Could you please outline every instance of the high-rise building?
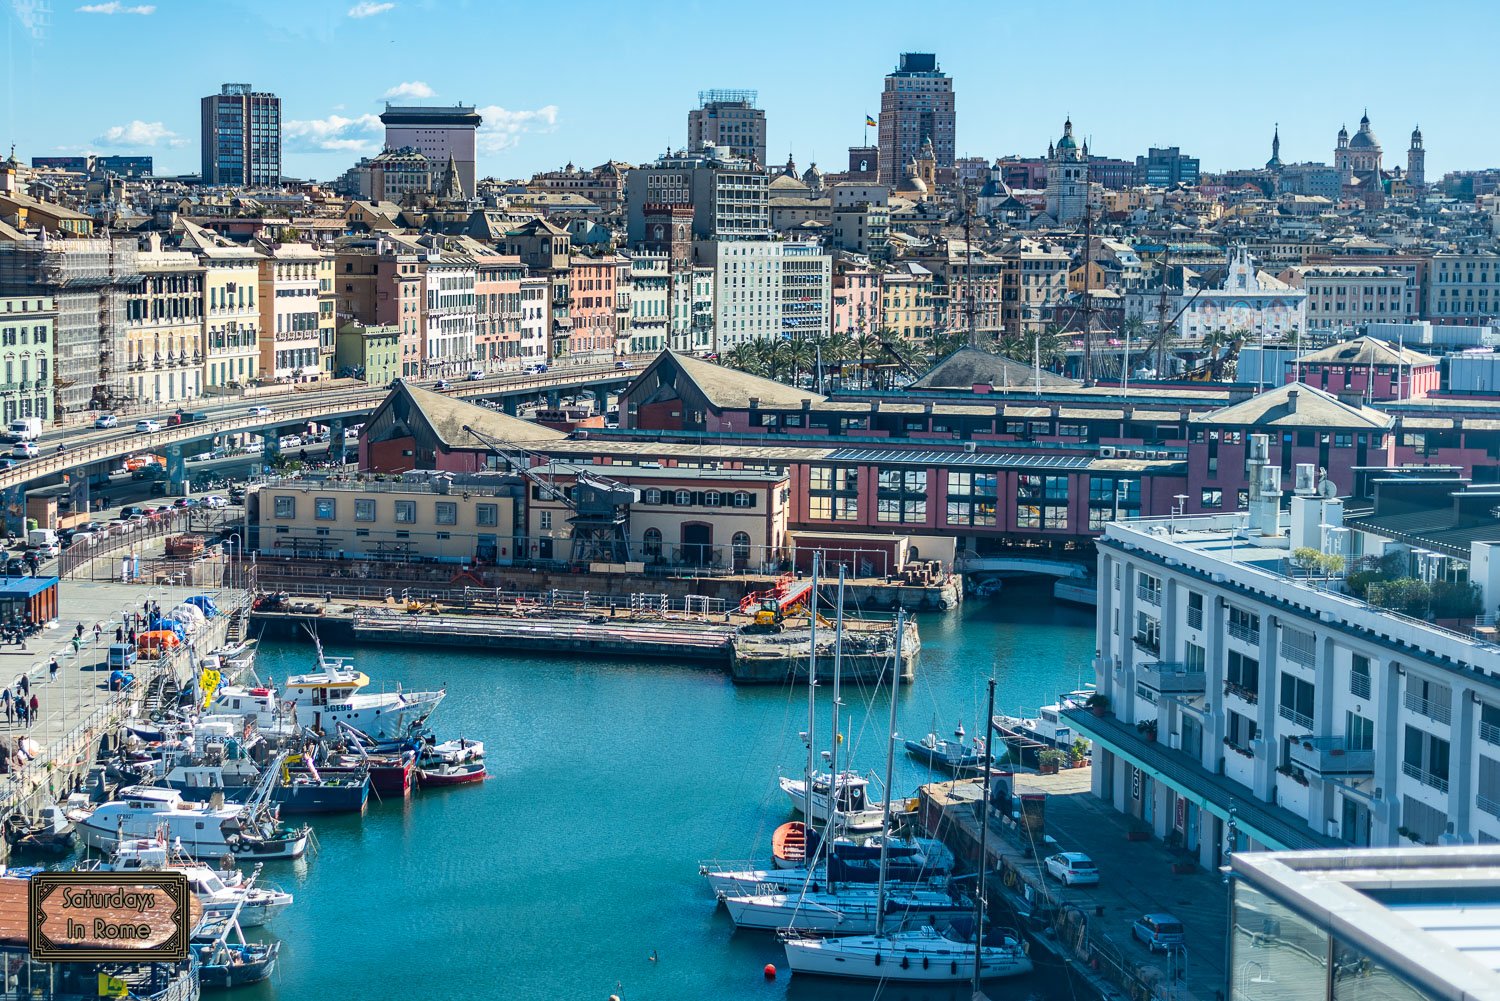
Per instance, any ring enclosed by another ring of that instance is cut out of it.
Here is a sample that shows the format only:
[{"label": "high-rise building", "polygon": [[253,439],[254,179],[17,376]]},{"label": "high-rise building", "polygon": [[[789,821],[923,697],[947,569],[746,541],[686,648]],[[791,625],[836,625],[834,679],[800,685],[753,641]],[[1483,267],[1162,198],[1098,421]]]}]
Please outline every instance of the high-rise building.
[{"label": "high-rise building", "polygon": [[384,145],[388,149],[414,148],[430,161],[437,176],[445,169],[448,161],[452,159],[464,195],[472,197],[476,190],[476,158],[477,130],[483,121],[473,106],[398,106],[387,103],[386,110],[379,118],[386,128]]},{"label": "high-rise building", "polygon": [[893,184],[909,161],[915,159],[925,139],[931,139],[942,181],[949,180],[955,158],[955,99],[951,80],[940,70],[936,55],[931,53],[902,53],[897,70],[885,77],[878,128],[880,180]]},{"label": "high-rise building", "polygon": [[716,90],[699,91],[699,107],[691,110],[688,117],[688,151],[695,151],[706,145],[727,147],[738,156],[765,165],[767,152],[765,111],[756,107],[757,92],[753,90]]},{"label": "high-rise building", "polygon": [[[1136,182],[1156,187],[1169,187],[1173,185],[1196,186],[1199,181],[1199,159],[1183,154],[1179,147],[1156,148],[1150,147],[1147,155],[1136,157]],[[1273,143],[1279,148],[1279,136]],[[1091,168],[1091,176],[1095,173]]]},{"label": "high-rise building", "polygon": [[253,91],[249,83],[225,83],[219,94],[204,97],[201,102],[201,171],[204,184],[254,186],[278,185],[281,178],[281,101],[275,94]]},{"label": "high-rise building", "polygon": [[765,172],[720,146],[663,155],[654,163],[629,170],[626,183],[628,241],[633,247],[647,238],[645,215],[647,206],[687,205],[693,208],[692,236],[695,240],[761,238],[770,235],[769,180]]}]

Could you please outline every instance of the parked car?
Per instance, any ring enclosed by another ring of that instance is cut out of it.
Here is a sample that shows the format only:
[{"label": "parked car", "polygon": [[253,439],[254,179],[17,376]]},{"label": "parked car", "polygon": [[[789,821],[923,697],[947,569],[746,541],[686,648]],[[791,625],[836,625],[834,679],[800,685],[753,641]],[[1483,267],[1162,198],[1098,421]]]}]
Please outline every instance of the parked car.
[{"label": "parked car", "polygon": [[210,510],[220,510],[228,507],[229,503],[226,497],[218,495],[207,495],[203,500],[203,505]]},{"label": "parked car", "polygon": [[134,528],[133,524],[128,519],[120,518],[111,520],[108,524],[110,535],[122,535],[130,533]]},{"label": "parked car", "polygon": [[1097,884],[1100,878],[1097,866],[1086,854],[1079,852],[1061,852],[1045,858],[1045,864],[1048,874],[1065,885]]},{"label": "parked car", "polygon": [[208,461],[216,457],[212,451],[208,452],[202,452],[186,457],[185,461],[194,463]]},{"label": "parked car", "polygon": [[27,571],[24,561],[15,557],[7,558],[4,565],[4,576],[9,577],[23,577],[27,575]]},{"label": "parked car", "polygon": [[104,523],[96,521],[88,521],[76,527],[75,531],[79,533],[89,533],[98,534],[105,531],[106,527]]},{"label": "parked car", "polygon": [[264,417],[272,415],[272,410],[269,406],[260,405],[250,407],[248,412],[251,417]]},{"label": "parked car", "polygon": [[75,530],[67,538],[67,546],[70,548],[74,546],[87,544],[92,542],[99,536],[95,533],[89,531]]},{"label": "parked car", "polygon": [[18,459],[29,459],[36,458],[39,453],[38,449],[35,443],[30,441],[19,441],[12,446],[11,457]]},{"label": "parked car", "polygon": [[36,555],[37,558],[43,560],[55,557],[60,553],[61,549],[57,543],[46,543],[36,546],[28,547],[28,551]]},{"label": "parked car", "polygon": [[1153,952],[1165,952],[1185,945],[1185,929],[1182,923],[1171,914],[1163,912],[1145,914],[1135,920],[1132,929],[1133,936],[1144,944]]},{"label": "parked car", "polygon": [[159,432],[162,428],[161,422],[154,419],[145,419],[137,422],[135,429],[135,433],[154,433]]},{"label": "parked car", "polygon": [[112,414],[101,414],[94,422],[93,426],[97,429],[108,429],[118,427],[118,420],[116,416]]},{"label": "parked car", "polygon": [[122,507],[119,514],[120,518],[129,518],[136,515],[144,514],[146,509],[140,506],[131,505]]},{"label": "parked car", "polygon": [[541,374],[548,371],[548,365],[539,363],[528,366],[523,370],[524,374]]},{"label": "parked car", "polygon": [[615,368],[620,369],[629,368],[629,362],[622,360],[617,360],[615,363]]}]

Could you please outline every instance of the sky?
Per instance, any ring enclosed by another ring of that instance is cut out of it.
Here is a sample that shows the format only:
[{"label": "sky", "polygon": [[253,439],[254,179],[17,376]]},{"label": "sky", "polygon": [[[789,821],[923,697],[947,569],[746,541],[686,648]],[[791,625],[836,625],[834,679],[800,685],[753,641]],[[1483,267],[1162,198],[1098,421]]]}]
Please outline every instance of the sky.
[{"label": "sky", "polygon": [[768,117],[768,160],[841,169],[849,146],[865,142],[864,115],[878,113],[882,81],[903,51],[932,51],[955,84],[959,156],[1042,155],[1068,115],[1096,154],[1132,159],[1152,145],[1179,145],[1210,170],[1263,165],[1279,122],[1283,161],[1331,161],[1336,132],[1368,110],[1388,166],[1403,165],[1412,126],[1424,131],[1429,181],[1448,171],[1500,165],[1500,132],[1484,132],[1492,84],[1485,41],[1500,29],[1500,3],[1318,0],[1240,4],[1148,0],[1023,4],[756,0],[752,3],[430,0],[0,0],[7,7],[5,94],[0,97],[0,142],[22,157],[87,153],[153,153],[158,174],[197,172],[199,163],[199,100],[226,82],[247,82],[282,97],[285,174],[328,180],[380,147],[382,102],[475,104],[483,116],[478,169],[481,176],[522,177],[572,161],[587,168],[612,158],[638,164],[687,141],[686,117],[702,88],[756,89]]}]

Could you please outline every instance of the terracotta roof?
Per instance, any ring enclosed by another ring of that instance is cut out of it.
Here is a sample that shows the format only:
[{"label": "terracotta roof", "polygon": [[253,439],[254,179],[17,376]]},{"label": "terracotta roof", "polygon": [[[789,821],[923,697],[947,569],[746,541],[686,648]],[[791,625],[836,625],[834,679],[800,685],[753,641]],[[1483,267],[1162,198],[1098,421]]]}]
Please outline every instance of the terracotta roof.
[{"label": "terracotta roof", "polygon": [[1393,424],[1393,417],[1367,407],[1354,407],[1321,390],[1302,383],[1293,383],[1272,389],[1239,403],[1192,417],[1190,423],[1199,424],[1268,427],[1347,428],[1363,430],[1385,430]]}]

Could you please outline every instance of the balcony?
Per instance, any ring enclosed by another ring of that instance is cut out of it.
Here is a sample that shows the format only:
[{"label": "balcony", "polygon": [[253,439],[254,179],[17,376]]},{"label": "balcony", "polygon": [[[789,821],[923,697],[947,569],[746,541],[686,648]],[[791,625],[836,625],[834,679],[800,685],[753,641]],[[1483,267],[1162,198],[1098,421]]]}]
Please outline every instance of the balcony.
[{"label": "balcony", "polygon": [[1143,584],[1138,584],[1137,589],[1137,598],[1144,601],[1160,606],[1161,602],[1161,592],[1159,588],[1150,588]]},{"label": "balcony", "polygon": [[1135,645],[1143,651],[1153,656],[1159,655],[1160,649],[1159,636],[1148,634],[1136,634],[1133,638]]},{"label": "balcony", "polygon": [[1260,632],[1258,628],[1251,628],[1231,621],[1227,631],[1230,636],[1255,646],[1260,646]]},{"label": "balcony", "polygon": [[1413,692],[1407,691],[1404,697],[1404,704],[1407,709],[1418,714],[1440,723],[1447,724],[1451,723],[1451,708],[1447,703],[1437,702],[1422,697]]},{"label": "balcony", "polygon": [[1239,698],[1245,702],[1252,705],[1258,704],[1258,691],[1243,686],[1230,681],[1224,681],[1224,693]]},{"label": "balcony", "polygon": [[1494,745],[1500,746],[1500,726],[1494,724],[1481,721],[1479,724],[1479,736],[1481,740]]},{"label": "balcony", "polygon": [[1374,752],[1370,749],[1349,748],[1346,736],[1304,737],[1292,738],[1289,744],[1289,752],[1291,763],[1309,773],[1325,776],[1372,776],[1374,768]]},{"label": "balcony", "polygon": [[1206,675],[1202,668],[1195,668],[1183,663],[1169,662],[1159,662],[1137,665],[1137,681],[1163,695],[1202,694],[1206,687]]},{"label": "balcony", "polygon": [[1369,699],[1371,694],[1371,682],[1369,674],[1350,673],[1349,690],[1351,694],[1359,698]]},{"label": "balcony", "polygon": [[1189,607],[1186,614],[1186,619],[1188,627],[1194,629],[1201,629],[1203,625],[1203,609],[1198,607]]},{"label": "balcony", "polygon": [[1403,762],[1403,774],[1437,790],[1446,793],[1449,787],[1448,778],[1438,776],[1423,769],[1419,766],[1408,762]]},{"label": "balcony", "polygon": [[1500,818],[1500,802],[1485,796],[1480,795],[1476,797],[1476,805],[1483,811],[1495,817]]},{"label": "balcony", "polygon": [[1278,707],[1278,714],[1281,718],[1289,721],[1301,728],[1309,731],[1313,729],[1313,719],[1289,706],[1282,705]]}]

